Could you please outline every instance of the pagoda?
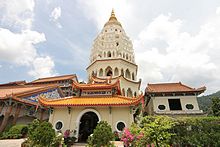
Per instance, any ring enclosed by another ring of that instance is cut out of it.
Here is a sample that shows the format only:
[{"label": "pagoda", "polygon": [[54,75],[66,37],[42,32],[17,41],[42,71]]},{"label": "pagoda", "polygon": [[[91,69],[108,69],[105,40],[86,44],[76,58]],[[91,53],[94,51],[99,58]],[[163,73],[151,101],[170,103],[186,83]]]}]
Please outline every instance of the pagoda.
[{"label": "pagoda", "polygon": [[90,63],[87,68],[88,78],[88,83],[80,83],[77,81],[72,81],[72,90],[75,95],[57,99],[50,99],[42,96],[38,99],[41,106],[49,109],[50,113],[49,122],[51,122],[56,130],[64,133],[67,130],[71,130],[74,134],[78,142],[85,142],[90,134],[92,134],[94,129],[100,120],[108,121],[114,131],[121,132],[125,127],[129,127],[134,121],[134,114],[137,107],[142,106],[139,104],[143,101],[143,96],[140,90],[141,79],[137,81],[137,66],[135,62],[132,43],[123,29],[121,24],[116,17],[114,11],[112,11],[110,18],[105,24],[100,34],[96,38],[92,46],[90,58]]}]

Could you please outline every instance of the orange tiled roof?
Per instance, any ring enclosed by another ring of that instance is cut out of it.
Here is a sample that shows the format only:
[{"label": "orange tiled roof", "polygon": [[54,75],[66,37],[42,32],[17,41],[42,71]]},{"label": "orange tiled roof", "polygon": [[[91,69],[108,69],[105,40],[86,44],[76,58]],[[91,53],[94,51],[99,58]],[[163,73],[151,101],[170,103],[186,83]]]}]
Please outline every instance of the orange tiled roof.
[{"label": "orange tiled roof", "polygon": [[117,82],[111,83],[96,83],[92,84],[94,83],[84,84],[77,83],[73,81],[73,88],[86,89],[93,89],[91,90],[96,89],[108,89],[114,87],[119,87],[119,80],[115,81]]},{"label": "orange tiled roof", "polygon": [[36,93],[36,92],[48,89],[57,87],[57,85],[25,85],[21,86],[14,86],[0,87],[0,98],[5,98],[9,96],[17,96],[24,95],[28,93]]},{"label": "orange tiled roof", "polygon": [[146,87],[146,92],[153,93],[171,92],[204,92],[206,89],[206,87],[197,88],[196,90],[196,88],[192,88],[183,84],[180,82],[178,83],[166,83],[152,84],[148,84],[147,89]]},{"label": "orange tiled roof", "polygon": [[5,86],[12,86],[21,85],[25,85],[26,83],[26,81],[16,81],[12,82],[0,84],[0,87]]},{"label": "orange tiled roof", "polygon": [[54,81],[67,80],[75,78],[77,76],[74,74],[70,74],[72,75],[68,75],[56,76],[52,77],[40,78],[31,82],[31,83],[35,83],[48,82]]},{"label": "orange tiled roof", "polygon": [[143,95],[141,95],[137,98],[129,98],[117,95],[116,96],[110,97],[74,97],[55,99],[51,100],[44,98],[41,97],[39,100],[39,103],[44,106],[81,106],[131,106],[139,104],[141,100],[143,97]]}]

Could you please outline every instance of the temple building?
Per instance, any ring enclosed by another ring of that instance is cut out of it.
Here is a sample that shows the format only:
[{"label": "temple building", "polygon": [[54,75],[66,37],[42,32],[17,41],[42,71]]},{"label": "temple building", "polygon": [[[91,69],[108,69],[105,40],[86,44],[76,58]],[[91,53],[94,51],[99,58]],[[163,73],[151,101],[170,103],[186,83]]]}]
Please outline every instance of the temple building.
[{"label": "temple building", "polygon": [[104,120],[108,122],[114,131],[121,132],[124,127],[129,127],[134,121],[137,110],[142,109],[146,115],[159,115],[182,116],[202,115],[204,114],[199,108],[197,100],[197,96],[205,91],[206,87],[197,88],[192,88],[181,83],[170,83],[148,84],[144,94],[140,91],[141,79],[137,79],[138,67],[135,61],[134,49],[131,41],[123,29],[121,24],[116,17],[114,11],[112,11],[109,20],[105,23],[103,28],[94,41],[91,48],[90,61],[87,69],[88,83],[80,83],[75,74],[42,78],[30,82],[20,81],[12,82],[4,84],[0,84],[0,132],[4,130],[7,125],[11,124],[28,123],[37,118],[41,120],[48,120],[53,125],[55,130],[63,133],[67,130],[73,130],[75,136],[78,142],[85,142],[96,126],[99,121]]},{"label": "temple building", "polygon": [[39,106],[38,102],[38,98],[40,95],[51,99],[53,98],[54,99],[58,98],[63,97],[63,93],[57,85],[25,85],[26,82],[10,82],[12,83],[2,84],[0,86],[0,133],[4,130],[7,125],[24,124],[25,124],[29,123],[33,121],[33,119],[37,118],[40,120],[48,120],[49,116],[48,109]]},{"label": "temple building", "polygon": [[146,111],[148,115],[160,115],[181,116],[185,116],[200,115],[204,115],[203,111],[199,109],[198,103],[197,100],[197,96],[202,93],[206,90],[206,87],[196,88],[192,88],[183,84],[181,82],[177,83],[168,83],[148,84],[145,93],[146,101],[145,99],[146,104],[145,111]]},{"label": "temple building", "polygon": [[40,78],[29,83],[27,83],[32,85],[47,84],[55,84],[59,85],[59,86],[61,89],[65,97],[66,96],[70,96],[74,95],[73,91],[72,90],[72,85],[73,81],[78,81],[77,76],[74,74],[70,74],[72,75],[68,75],[56,76],[52,77]]},{"label": "temple building", "polygon": [[137,81],[137,66],[135,62],[133,46],[122,27],[121,23],[118,21],[113,10],[111,16],[99,35],[95,39],[91,50],[90,63],[87,69],[88,77],[88,83],[86,84],[73,81],[72,85],[74,94],[76,95],[58,99],[50,99],[42,96],[39,100],[40,105],[49,109],[50,109],[50,115],[49,122],[51,122],[56,130],[60,130],[63,132],[68,129],[73,130],[79,142],[85,142],[90,134],[91,134],[99,121],[104,120],[109,123],[114,131],[121,132],[124,127],[129,127],[134,121],[134,114],[136,109],[140,104],[143,99],[143,95],[139,92],[140,88],[141,80]]}]

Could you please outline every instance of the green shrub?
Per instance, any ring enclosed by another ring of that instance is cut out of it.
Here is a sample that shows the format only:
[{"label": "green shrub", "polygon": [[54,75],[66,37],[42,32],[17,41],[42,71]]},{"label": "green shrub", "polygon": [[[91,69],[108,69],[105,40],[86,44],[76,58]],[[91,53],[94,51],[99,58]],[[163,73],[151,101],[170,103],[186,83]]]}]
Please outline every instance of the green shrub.
[{"label": "green shrub", "polygon": [[23,137],[23,133],[25,133],[21,131],[24,129],[27,129],[27,126],[25,125],[17,125],[13,126],[6,132],[7,131],[3,132],[2,139],[8,139],[10,138],[13,139],[11,138],[16,139]]},{"label": "green shrub", "polygon": [[53,140],[55,137],[55,130],[53,128],[52,124],[48,122],[41,122],[43,123],[39,123],[41,124],[35,128],[33,134],[31,141],[32,141],[34,145],[48,146],[49,145],[53,142]]},{"label": "green shrub", "polygon": [[87,141],[88,141],[88,145],[92,147],[109,146],[111,146],[110,141],[113,140],[114,136],[114,134],[112,132],[111,126],[105,121],[100,121],[94,130],[92,135],[90,135]]}]

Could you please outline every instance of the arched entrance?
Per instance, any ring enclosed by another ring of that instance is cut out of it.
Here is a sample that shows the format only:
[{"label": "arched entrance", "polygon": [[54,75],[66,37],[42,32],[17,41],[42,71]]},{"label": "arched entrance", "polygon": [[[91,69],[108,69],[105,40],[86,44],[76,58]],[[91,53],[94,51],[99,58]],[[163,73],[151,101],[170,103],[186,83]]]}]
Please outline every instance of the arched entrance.
[{"label": "arched entrance", "polygon": [[93,131],[97,125],[99,121],[99,118],[96,113],[95,113],[91,111],[84,113],[81,118],[80,121],[79,129],[78,142],[86,142],[88,138],[89,135],[93,133]]}]

